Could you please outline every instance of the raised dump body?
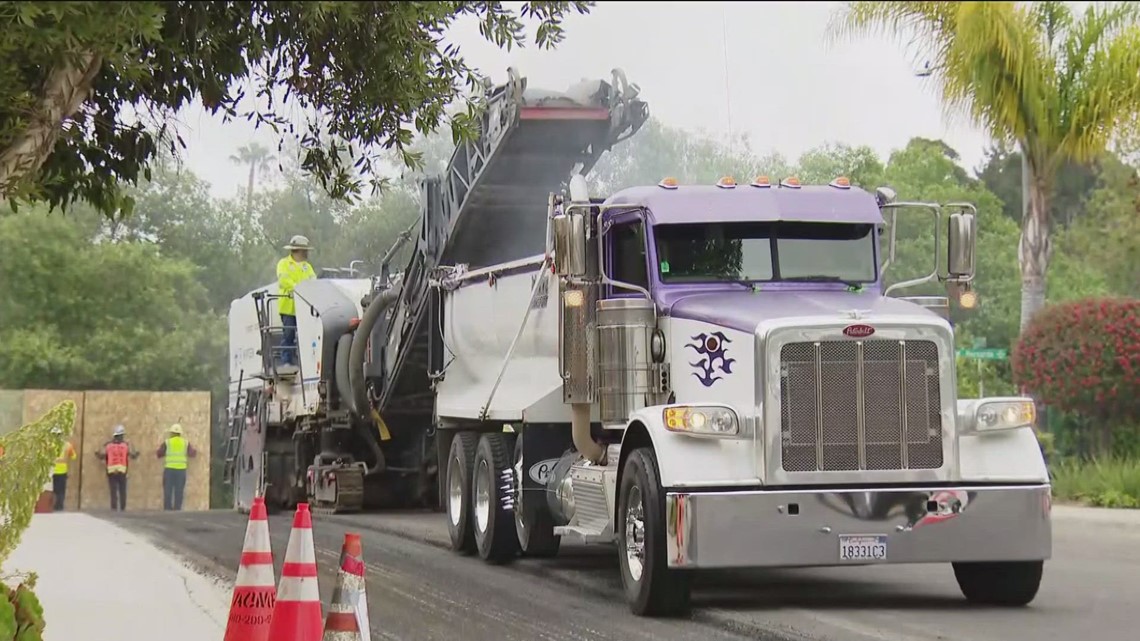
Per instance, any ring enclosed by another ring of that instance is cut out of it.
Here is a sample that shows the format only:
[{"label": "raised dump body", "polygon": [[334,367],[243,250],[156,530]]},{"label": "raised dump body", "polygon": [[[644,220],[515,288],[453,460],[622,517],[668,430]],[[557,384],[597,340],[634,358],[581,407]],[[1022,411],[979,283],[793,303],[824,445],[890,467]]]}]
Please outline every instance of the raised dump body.
[{"label": "raised dump body", "polygon": [[424,429],[433,422],[434,396],[430,385],[451,358],[440,334],[441,320],[438,297],[428,286],[434,271],[443,264],[469,270],[516,261],[545,251],[549,194],[560,191],[573,173],[586,173],[612,145],[633,135],[648,118],[648,105],[637,98],[638,88],[627,83],[623,72],[615,69],[611,82],[597,80],[580,82],[562,93],[527,88],[527,82],[510,69],[510,83],[488,91],[480,138],[457,146],[444,176],[423,181],[422,194],[424,213],[417,247],[405,270],[397,304],[371,334],[386,337],[383,350],[367,370],[370,382],[377,391],[379,411],[394,429]]}]

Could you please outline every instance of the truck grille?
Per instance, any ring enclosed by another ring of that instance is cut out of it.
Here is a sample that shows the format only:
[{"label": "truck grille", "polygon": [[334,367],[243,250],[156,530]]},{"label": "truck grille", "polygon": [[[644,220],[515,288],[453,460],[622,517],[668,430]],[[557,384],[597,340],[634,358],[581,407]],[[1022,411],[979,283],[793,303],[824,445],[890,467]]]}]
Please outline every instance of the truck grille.
[{"label": "truck grille", "polygon": [[939,469],[943,462],[939,361],[937,347],[932,341],[903,341],[880,339],[788,343],[781,350],[781,427],[783,470],[791,472],[921,469]]}]

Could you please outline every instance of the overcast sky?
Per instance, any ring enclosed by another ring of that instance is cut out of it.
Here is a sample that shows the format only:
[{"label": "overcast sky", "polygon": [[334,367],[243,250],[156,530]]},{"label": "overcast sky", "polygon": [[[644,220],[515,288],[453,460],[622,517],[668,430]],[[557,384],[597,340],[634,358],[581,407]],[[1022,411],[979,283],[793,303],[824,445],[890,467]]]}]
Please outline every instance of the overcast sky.
[{"label": "overcast sky", "polygon": [[[915,75],[920,66],[898,42],[865,37],[828,46],[824,30],[838,3],[824,2],[599,2],[590,15],[567,19],[565,42],[552,52],[531,47],[507,53],[482,40],[474,23],[458,24],[448,38],[459,45],[468,62],[498,83],[506,80],[506,68],[514,65],[532,86],[562,91],[582,78],[610,78],[611,68],[623,68],[630,82],[638,84],[652,114],[667,124],[723,137],[746,132],[757,155],[776,151],[793,160],[805,151],[829,141],[871,146],[884,157],[916,136],[943,139],[962,154],[962,164],[970,170],[980,164],[988,139],[982,132],[966,124],[946,121],[931,84]],[[188,128],[186,161],[190,169],[211,183],[217,196],[233,196],[244,183],[244,171],[227,160],[236,148],[255,139],[274,149],[277,142],[268,131],[255,131],[245,121],[225,124],[195,109],[183,117]]]}]

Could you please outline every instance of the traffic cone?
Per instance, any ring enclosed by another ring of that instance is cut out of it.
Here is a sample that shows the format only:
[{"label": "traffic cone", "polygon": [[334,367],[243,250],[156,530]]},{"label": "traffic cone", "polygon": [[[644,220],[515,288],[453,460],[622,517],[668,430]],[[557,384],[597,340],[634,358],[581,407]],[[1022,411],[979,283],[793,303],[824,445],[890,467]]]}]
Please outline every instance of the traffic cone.
[{"label": "traffic cone", "polygon": [[322,616],[314,548],[311,517],[307,503],[300,503],[297,507],[287,549],[268,636],[273,641],[320,641],[322,634]]},{"label": "traffic cone", "polygon": [[276,596],[275,580],[266,508],[262,497],[255,497],[250,512],[240,564],[234,589],[224,641],[268,641],[270,624]]},{"label": "traffic cone", "polygon": [[371,638],[368,617],[367,599],[365,585],[365,567],[362,557],[362,549],[360,535],[352,533],[346,533],[341,555],[337,580],[325,624],[323,641],[365,641]]}]

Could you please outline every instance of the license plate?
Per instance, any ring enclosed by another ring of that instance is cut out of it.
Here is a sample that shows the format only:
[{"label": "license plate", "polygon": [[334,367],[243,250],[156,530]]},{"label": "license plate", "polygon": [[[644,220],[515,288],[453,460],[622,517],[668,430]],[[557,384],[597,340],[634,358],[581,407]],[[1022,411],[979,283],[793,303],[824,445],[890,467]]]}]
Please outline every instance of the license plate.
[{"label": "license plate", "polygon": [[866,562],[886,561],[887,557],[887,535],[839,535],[839,561]]}]

